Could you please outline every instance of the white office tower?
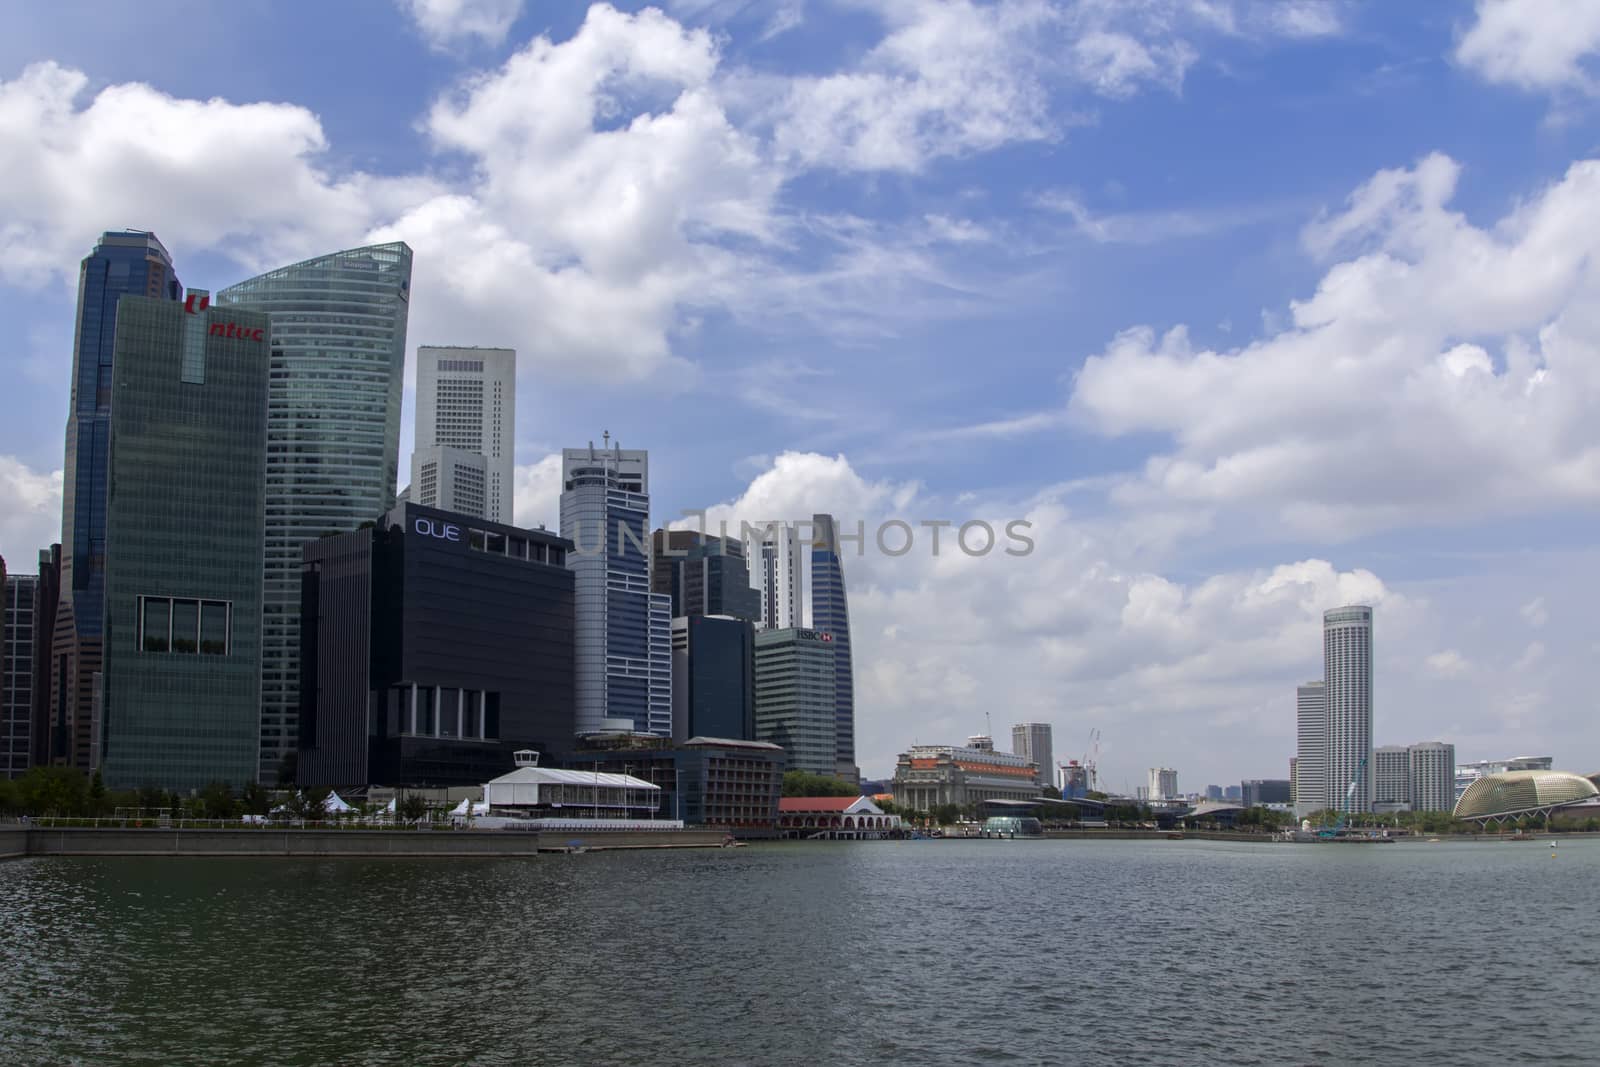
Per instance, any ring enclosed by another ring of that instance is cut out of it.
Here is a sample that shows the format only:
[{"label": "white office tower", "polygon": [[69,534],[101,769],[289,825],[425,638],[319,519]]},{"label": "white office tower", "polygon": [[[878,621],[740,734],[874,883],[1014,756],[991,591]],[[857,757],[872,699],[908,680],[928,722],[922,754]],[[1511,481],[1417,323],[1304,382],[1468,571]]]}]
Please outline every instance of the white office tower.
[{"label": "white office tower", "polygon": [[1375,796],[1372,735],[1372,608],[1358,605],[1337,608],[1324,612],[1324,677],[1326,708],[1326,783],[1332,807],[1351,813],[1370,813]]},{"label": "white office tower", "polygon": [[1373,753],[1374,809],[1382,813],[1411,810],[1410,756],[1407,746],[1401,745],[1376,746]]},{"label": "white office tower", "polygon": [[1297,687],[1296,696],[1297,724],[1297,754],[1294,761],[1295,792],[1294,797],[1295,816],[1300,817],[1329,807],[1325,764],[1327,731],[1325,684],[1321,681],[1312,681]]},{"label": "white office tower", "polygon": [[1013,741],[1012,752],[1037,764],[1039,783],[1044,786],[1050,786],[1054,766],[1053,759],[1052,729],[1049,723],[1015,723],[1012,734]]},{"label": "white office tower", "polygon": [[800,531],[794,526],[776,522],[763,526],[746,525],[743,530],[746,557],[751,583],[760,593],[760,616],[756,623],[759,629],[804,628],[804,582]]},{"label": "white office tower", "polygon": [[410,492],[412,502],[507,523],[513,523],[515,416],[515,351],[510,349],[424,346],[418,347],[417,396]]},{"label": "white office tower", "polygon": [[1455,761],[1455,748],[1453,744],[1434,741],[1414,744],[1408,748],[1411,811],[1452,811],[1456,800],[1454,789]]},{"label": "white office tower", "polygon": [[1148,772],[1148,785],[1146,793],[1149,800],[1153,802],[1178,799],[1177,774],[1176,769],[1164,768],[1150,768]]},{"label": "white office tower", "polygon": [[651,593],[648,476],[648,452],[614,447],[606,433],[605,446],[563,450],[563,490],[560,502],[561,535],[575,542],[567,564],[575,575],[575,728],[578,735],[620,729],[671,737],[671,596]]}]

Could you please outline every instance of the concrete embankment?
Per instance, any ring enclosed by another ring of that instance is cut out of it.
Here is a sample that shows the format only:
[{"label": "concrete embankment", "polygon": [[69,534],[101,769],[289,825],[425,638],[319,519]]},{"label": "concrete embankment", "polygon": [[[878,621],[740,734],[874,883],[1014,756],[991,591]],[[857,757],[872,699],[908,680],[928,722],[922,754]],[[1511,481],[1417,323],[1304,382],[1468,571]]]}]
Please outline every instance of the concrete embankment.
[{"label": "concrete embankment", "polygon": [[540,852],[590,851],[719,847],[725,835],[720,831],[554,833],[550,832],[272,829],[203,829],[35,828],[0,832],[0,858],[15,856],[273,856],[337,858],[400,857],[484,858],[530,856]]},{"label": "concrete embankment", "polygon": [[[1043,836],[1052,839],[1127,840],[1159,840],[1172,837],[1177,831],[1127,830],[1045,830]],[[1254,833],[1182,830],[1181,839],[1233,842],[1271,842],[1271,835]]]}]

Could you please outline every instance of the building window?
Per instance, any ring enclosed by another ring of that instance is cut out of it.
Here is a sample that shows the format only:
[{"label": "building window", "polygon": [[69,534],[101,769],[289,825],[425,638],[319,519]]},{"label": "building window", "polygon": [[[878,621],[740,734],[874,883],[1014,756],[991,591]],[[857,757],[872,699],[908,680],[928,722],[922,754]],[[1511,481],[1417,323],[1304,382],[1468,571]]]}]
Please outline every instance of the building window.
[{"label": "building window", "polygon": [[138,597],[136,645],[145,653],[167,653],[225,655],[229,653],[231,640],[231,602],[167,597]]}]

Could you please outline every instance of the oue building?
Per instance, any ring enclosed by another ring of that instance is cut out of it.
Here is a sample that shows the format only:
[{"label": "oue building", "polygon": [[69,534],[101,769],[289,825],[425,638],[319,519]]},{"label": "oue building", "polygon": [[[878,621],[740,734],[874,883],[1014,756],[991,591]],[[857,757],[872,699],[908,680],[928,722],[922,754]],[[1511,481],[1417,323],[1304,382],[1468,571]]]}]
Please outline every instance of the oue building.
[{"label": "oue building", "polygon": [[303,546],[300,625],[301,657],[298,781],[303,785],[433,787],[476,785],[512,770],[516,750],[531,749],[548,756],[564,755],[572,747],[574,728],[574,574],[567,568],[571,542],[545,531],[527,530],[408,503],[393,508],[375,527],[313,540]]}]

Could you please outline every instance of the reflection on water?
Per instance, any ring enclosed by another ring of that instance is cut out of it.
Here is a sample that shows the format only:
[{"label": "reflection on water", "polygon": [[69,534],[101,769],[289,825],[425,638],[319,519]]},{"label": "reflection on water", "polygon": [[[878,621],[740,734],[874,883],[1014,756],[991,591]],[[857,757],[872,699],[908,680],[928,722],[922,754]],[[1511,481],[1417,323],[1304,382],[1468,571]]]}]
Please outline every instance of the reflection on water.
[{"label": "reflection on water", "polygon": [[1379,848],[1166,842],[990,841],[770,845],[720,852],[601,853],[520,860],[39,859],[0,864],[0,1062],[363,1064],[395,1063],[842,1064],[954,1063],[1261,1064],[1590,1063],[1600,1037],[1593,1000],[1600,840],[1563,843],[1557,859],[1542,844],[1404,844]]}]

